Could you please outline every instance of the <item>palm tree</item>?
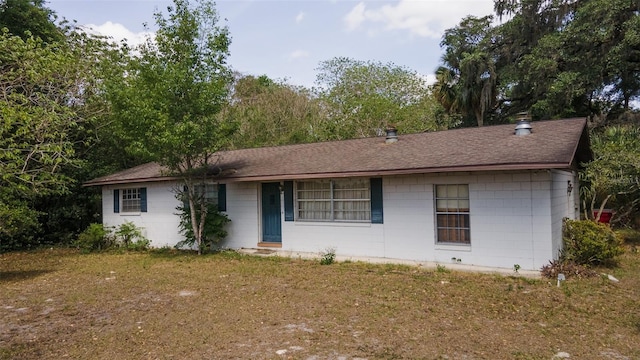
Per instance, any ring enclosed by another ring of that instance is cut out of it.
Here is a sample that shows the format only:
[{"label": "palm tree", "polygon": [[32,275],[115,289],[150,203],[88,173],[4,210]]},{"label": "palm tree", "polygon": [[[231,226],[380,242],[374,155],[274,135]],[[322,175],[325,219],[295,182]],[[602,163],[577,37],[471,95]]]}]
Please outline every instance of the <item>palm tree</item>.
[{"label": "palm tree", "polygon": [[433,87],[436,98],[449,114],[457,113],[467,116],[474,116],[478,126],[484,126],[484,118],[488,110],[495,104],[497,95],[497,79],[494,62],[484,53],[467,54],[461,59],[459,72],[443,65],[436,70],[436,82]]},{"label": "palm tree", "polygon": [[441,44],[446,48],[445,53],[442,59],[443,65],[436,70],[436,83],[433,88],[435,96],[449,114],[455,113],[475,117],[478,126],[483,126],[487,111],[495,104],[497,95],[497,78],[495,60],[491,55],[490,47],[492,42],[491,25],[491,17],[476,18],[471,16],[464,19],[457,27],[447,30]]}]

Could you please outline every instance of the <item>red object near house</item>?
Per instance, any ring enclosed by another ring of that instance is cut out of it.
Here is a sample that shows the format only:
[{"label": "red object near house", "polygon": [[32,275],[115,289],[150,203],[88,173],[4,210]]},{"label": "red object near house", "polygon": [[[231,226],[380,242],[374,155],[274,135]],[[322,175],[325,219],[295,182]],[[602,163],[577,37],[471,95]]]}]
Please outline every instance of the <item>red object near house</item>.
[{"label": "red object near house", "polygon": [[[612,216],[613,211],[610,209],[603,209],[601,213],[600,218],[598,222],[606,224],[609,224]],[[594,211],[593,213],[594,219],[596,219],[598,215],[598,211]]]}]

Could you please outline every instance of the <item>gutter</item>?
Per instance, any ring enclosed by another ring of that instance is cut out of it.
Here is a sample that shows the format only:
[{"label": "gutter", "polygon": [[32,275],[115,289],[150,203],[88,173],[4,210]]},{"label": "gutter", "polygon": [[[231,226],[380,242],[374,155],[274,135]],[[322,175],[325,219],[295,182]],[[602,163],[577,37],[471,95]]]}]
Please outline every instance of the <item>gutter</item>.
[{"label": "gutter", "polygon": [[[290,174],[257,175],[253,176],[231,177],[216,177],[212,176],[211,179],[218,180],[224,180],[225,183],[236,182],[269,181],[331,178],[358,177],[387,176],[399,175],[426,174],[453,172],[502,171],[527,170],[566,169],[571,169],[573,164],[561,163],[536,163],[502,164],[444,167],[399,169],[364,171],[328,172],[318,173]],[[176,181],[182,179],[179,177],[172,176],[168,177],[155,177],[135,178],[123,180],[115,180],[93,181],[83,183],[83,187],[151,182]]]}]

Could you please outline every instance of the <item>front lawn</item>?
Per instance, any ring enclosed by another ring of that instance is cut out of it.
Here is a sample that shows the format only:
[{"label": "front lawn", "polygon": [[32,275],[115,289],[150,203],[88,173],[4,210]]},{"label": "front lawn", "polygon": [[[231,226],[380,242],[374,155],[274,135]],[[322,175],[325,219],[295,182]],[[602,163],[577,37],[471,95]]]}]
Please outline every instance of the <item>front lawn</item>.
[{"label": "front lawn", "polygon": [[187,253],[125,253],[81,254],[73,250],[54,249],[0,255],[0,359],[330,359],[548,359],[569,354],[572,359],[640,359],[640,254],[629,251],[621,257],[620,268],[603,270],[620,279],[616,284],[604,276],[588,279],[569,279],[558,288],[555,281],[455,272],[445,268],[425,269],[406,266],[339,263],[323,266],[317,261],[242,255],[231,252],[200,256]]}]

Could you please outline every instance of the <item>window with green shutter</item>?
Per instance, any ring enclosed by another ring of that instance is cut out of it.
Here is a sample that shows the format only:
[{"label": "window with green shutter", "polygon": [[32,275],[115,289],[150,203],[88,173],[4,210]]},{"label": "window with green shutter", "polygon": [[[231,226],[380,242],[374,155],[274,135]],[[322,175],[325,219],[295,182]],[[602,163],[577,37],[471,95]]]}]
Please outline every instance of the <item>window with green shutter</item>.
[{"label": "window with green shutter", "polygon": [[[195,185],[196,195],[204,197],[205,201],[210,204],[218,204],[218,211],[226,211],[226,184],[201,184]],[[187,188],[185,185],[183,191],[187,192]],[[186,198],[184,206],[187,207]]]},{"label": "window with green shutter", "polygon": [[114,189],[113,193],[114,195],[114,213],[130,213],[147,212],[147,189],[143,187],[144,188],[130,188]]},{"label": "window with green shutter", "polygon": [[[382,196],[381,179],[356,178],[349,178],[345,179],[324,179],[297,181],[295,185],[295,219],[301,221],[348,222],[365,222],[382,223]],[[285,221],[287,216],[287,185],[285,181]]]}]

